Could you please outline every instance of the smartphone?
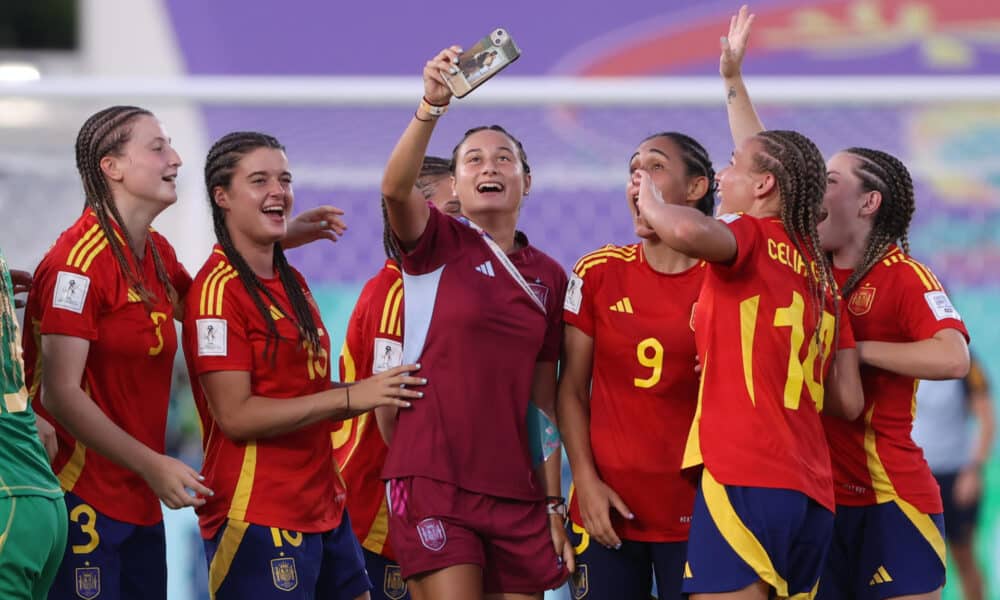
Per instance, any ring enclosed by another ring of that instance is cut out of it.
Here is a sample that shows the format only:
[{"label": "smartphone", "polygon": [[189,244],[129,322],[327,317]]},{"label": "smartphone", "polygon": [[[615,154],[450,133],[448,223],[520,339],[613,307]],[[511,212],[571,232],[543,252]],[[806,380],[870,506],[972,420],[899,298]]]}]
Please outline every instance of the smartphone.
[{"label": "smartphone", "polygon": [[442,72],[445,82],[456,97],[461,98],[492,77],[518,58],[521,52],[505,29],[497,28],[459,56],[458,73],[453,75],[446,72]]}]

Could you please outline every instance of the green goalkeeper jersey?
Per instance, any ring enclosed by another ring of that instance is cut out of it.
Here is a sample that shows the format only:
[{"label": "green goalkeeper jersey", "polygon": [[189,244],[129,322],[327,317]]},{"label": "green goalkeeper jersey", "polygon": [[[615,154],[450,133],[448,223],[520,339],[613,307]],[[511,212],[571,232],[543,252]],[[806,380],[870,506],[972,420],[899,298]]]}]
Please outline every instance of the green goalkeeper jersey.
[{"label": "green goalkeeper jersey", "polygon": [[44,447],[40,441],[25,382],[17,319],[14,309],[13,286],[6,262],[0,252],[0,332],[0,384],[3,394],[3,401],[0,405],[0,498],[16,496],[43,496],[53,498],[61,497],[62,493],[58,481],[51,470]]}]

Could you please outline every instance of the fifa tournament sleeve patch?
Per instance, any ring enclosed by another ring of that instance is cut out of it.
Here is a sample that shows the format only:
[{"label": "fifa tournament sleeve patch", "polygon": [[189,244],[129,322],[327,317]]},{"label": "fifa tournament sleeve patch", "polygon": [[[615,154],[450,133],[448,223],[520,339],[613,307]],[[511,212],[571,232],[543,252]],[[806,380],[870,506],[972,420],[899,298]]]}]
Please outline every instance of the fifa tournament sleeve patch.
[{"label": "fifa tournament sleeve patch", "polygon": [[737,220],[742,216],[738,213],[728,213],[726,214],[718,215],[717,219],[727,224],[730,224]]},{"label": "fifa tournament sleeve patch", "polygon": [[374,354],[373,375],[402,365],[402,345],[399,341],[376,337],[374,343]]},{"label": "fifa tournament sleeve patch", "polygon": [[198,349],[198,356],[227,356],[227,323],[226,319],[206,318],[196,320]]},{"label": "fifa tournament sleeve patch", "polygon": [[568,284],[563,308],[566,310],[578,315],[581,307],[583,298],[582,289],[584,282],[582,278],[573,273],[570,278]]},{"label": "fifa tournament sleeve patch", "polygon": [[923,294],[932,312],[938,321],[946,319],[951,319],[962,320],[961,316],[955,308],[945,292],[941,291],[934,291]]},{"label": "fifa tournament sleeve patch", "polygon": [[90,278],[83,275],[62,271],[58,271],[52,306],[81,314],[84,307],[90,284]]}]

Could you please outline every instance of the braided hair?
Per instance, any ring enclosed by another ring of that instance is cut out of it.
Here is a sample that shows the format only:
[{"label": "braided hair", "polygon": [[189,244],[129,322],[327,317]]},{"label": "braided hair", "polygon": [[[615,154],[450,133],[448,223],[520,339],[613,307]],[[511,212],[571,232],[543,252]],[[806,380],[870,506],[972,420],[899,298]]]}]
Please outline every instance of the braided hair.
[{"label": "braided hair", "polygon": [[642,143],[661,137],[671,140],[680,150],[685,167],[685,174],[687,178],[703,176],[708,178],[708,184],[705,194],[696,202],[695,207],[705,215],[712,216],[714,212],[716,187],[715,172],[707,150],[695,139],[682,133],[670,131],[655,133],[643,139]]},{"label": "braided hair", "polygon": [[[807,278],[814,302],[814,311],[819,325],[827,293],[837,289],[830,263],[821,247],[817,230],[826,184],[826,168],[822,155],[812,141],[798,132],[783,130],[771,130],[759,133],[756,137],[762,149],[753,158],[755,171],[771,173],[775,178],[782,198],[780,218],[787,233],[799,255],[805,257],[808,270]],[[838,300],[835,293],[834,318],[839,318]],[[817,326],[815,334],[819,336],[821,329]]]},{"label": "braided hair", "polygon": [[[96,113],[86,120],[78,133],[75,146],[76,162],[84,190],[86,203],[94,212],[104,236],[128,284],[150,310],[156,299],[126,259],[125,252],[129,252],[137,265],[141,264],[134,250],[134,244],[119,211],[100,165],[102,159],[107,156],[119,156],[130,138],[134,122],[140,117],[153,115],[149,110],[133,106],[112,106]],[[178,295],[168,275],[162,259],[155,243],[150,243],[157,276],[166,289],[171,303],[177,303]],[[125,241],[124,249],[112,225],[112,217],[118,224]]]},{"label": "braided hair", "polygon": [[853,173],[860,179],[863,192],[879,191],[882,199],[866,242],[865,250],[860,263],[845,282],[844,295],[848,294],[884,255],[892,243],[899,243],[904,253],[909,254],[908,229],[915,210],[915,195],[910,173],[902,162],[888,153],[867,148],[853,147],[844,151],[857,159]]},{"label": "braided hair", "polygon": [[[256,149],[267,148],[284,151],[284,147],[275,137],[257,132],[233,132],[222,137],[211,147],[206,158],[205,177],[216,237],[228,260],[232,264],[255,306],[267,325],[269,333],[264,352],[266,356],[272,340],[281,339],[268,307],[264,305],[263,295],[274,307],[279,307],[279,302],[254,273],[250,266],[236,248],[226,226],[224,210],[214,201],[215,188],[229,189],[234,173],[243,157]],[[275,243],[273,251],[273,263],[289,301],[301,339],[316,349],[320,346],[319,331],[302,287],[287,261],[280,243]],[[271,356],[272,362],[276,356],[277,346],[275,342]]]},{"label": "braided hair", "polygon": [[[451,174],[451,164],[449,160],[435,156],[425,156],[416,183],[416,187],[422,190],[440,177]],[[387,210],[383,197],[381,204],[383,227],[383,246],[386,257],[394,261],[397,265],[401,263],[401,252],[389,226]]]}]

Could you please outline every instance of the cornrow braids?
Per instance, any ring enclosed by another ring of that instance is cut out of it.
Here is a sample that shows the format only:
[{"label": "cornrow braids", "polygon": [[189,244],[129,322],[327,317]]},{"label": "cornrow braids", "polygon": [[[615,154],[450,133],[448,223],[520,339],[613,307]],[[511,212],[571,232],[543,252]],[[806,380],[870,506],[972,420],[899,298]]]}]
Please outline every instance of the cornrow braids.
[{"label": "cornrow braids", "polygon": [[844,285],[844,295],[848,294],[884,255],[892,243],[899,243],[904,253],[909,254],[908,230],[915,210],[915,196],[911,175],[903,163],[895,157],[882,151],[866,148],[854,147],[843,151],[857,158],[857,164],[852,172],[860,179],[863,192],[879,191],[882,198],[880,206],[876,212],[873,225],[867,239],[864,253],[861,260]]},{"label": "cornrow braids", "polygon": [[[221,187],[226,190],[230,185],[234,173],[241,159],[252,151],[261,148],[269,148],[284,151],[284,146],[273,136],[256,132],[233,132],[222,137],[212,146],[207,155],[205,169],[205,180],[217,240],[250,296],[252,301],[268,327],[269,336],[265,344],[264,354],[274,361],[277,353],[277,340],[281,339],[270,310],[264,303],[263,296],[276,308],[280,308],[280,303],[255,274],[246,261],[236,248],[226,226],[224,210],[214,201],[214,189]],[[273,254],[274,265],[291,306],[300,337],[314,348],[320,348],[320,334],[304,291],[287,261],[280,244],[275,244]]]},{"label": "cornrow braids", "polygon": [[[153,116],[149,110],[133,106],[112,106],[96,113],[86,120],[78,133],[75,146],[76,162],[84,189],[86,203],[95,213],[100,227],[129,286],[134,289],[148,309],[152,307],[155,297],[129,263],[108,214],[119,224],[127,249],[137,264],[141,264],[134,250],[134,245],[99,164],[105,156],[119,155],[131,136],[131,125],[141,116]],[[171,303],[176,303],[178,295],[170,279],[155,243],[150,244],[158,280],[164,285]]]},{"label": "cornrow braids", "polygon": [[[443,158],[429,155],[424,157],[416,185],[420,189],[429,184],[428,179],[432,180],[451,174],[451,162]],[[401,252],[389,226],[387,209],[383,197],[381,203],[383,230],[383,247],[386,257],[394,261],[397,265],[401,264]]]},{"label": "cornrow braids", "polygon": [[510,139],[515,145],[517,149],[522,167],[525,174],[530,174],[530,167],[527,158],[526,153],[520,140],[515,137],[500,125],[493,124],[488,126],[479,126],[467,130],[459,142],[454,148],[452,154],[449,166],[449,172],[454,176],[458,160],[458,152],[463,143],[472,135],[478,132],[486,130],[495,131],[501,133]]},{"label": "cornrow braids", "polygon": [[836,293],[836,285],[831,266],[821,247],[817,230],[826,184],[826,167],[821,153],[810,139],[797,132],[785,130],[772,130],[759,133],[756,137],[763,149],[754,156],[755,169],[759,172],[767,171],[774,175],[782,198],[780,217],[784,227],[799,255],[806,258],[808,271],[807,279],[813,298],[813,305],[817,326],[815,332],[818,339],[826,294],[831,293],[834,298],[834,319],[839,318],[839,300]]},{"label": "cornrow braids", "polygon": [[686,170],[685,174],[688,178],[701,176],[708,177],[708,186],[704,195],[696,202],[695,207],[704,214],[710,216],[714,215],[715,199],[715,192],[717,188],[714,167],[707,151],[697,140],[683,133],[669,131],[652,134],[641,141],[644,142],[661,137],[671,140],[681,151]]}]

